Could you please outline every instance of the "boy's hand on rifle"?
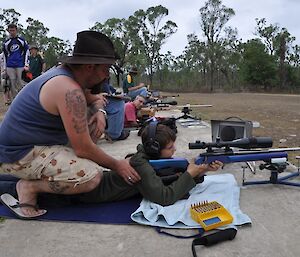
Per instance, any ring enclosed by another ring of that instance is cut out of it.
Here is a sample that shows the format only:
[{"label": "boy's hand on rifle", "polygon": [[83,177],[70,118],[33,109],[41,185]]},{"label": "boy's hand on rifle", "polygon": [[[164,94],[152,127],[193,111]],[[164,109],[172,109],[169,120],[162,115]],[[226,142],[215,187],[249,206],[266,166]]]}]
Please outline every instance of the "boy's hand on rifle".
[{"label": "boy's hand on rifle", "polygon": [[216,171],[223,166],[223,163],[219,161],[218,162],[217,160],[213,162],[208,165],[208,170],[206,171]]},{"label": "boy's hand on rifle", "polygon": [[193,159],[190,163],[187,169],[187,172],[193,177],[195,177],[206,172],[211,171],[215,171],[222,167],[223,163],[219,161],[215,161],[209,164],[201,164],[199,165],[195,164],[195,160]]}]

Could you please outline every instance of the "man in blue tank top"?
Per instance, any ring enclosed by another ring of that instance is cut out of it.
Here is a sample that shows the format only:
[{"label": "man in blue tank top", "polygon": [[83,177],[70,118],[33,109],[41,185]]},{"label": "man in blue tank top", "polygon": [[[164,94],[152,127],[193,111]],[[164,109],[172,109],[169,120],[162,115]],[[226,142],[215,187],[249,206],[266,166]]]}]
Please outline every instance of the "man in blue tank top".
[{"label": "man in blue tank top", "polygon": [[93,95],[99,85],[109,77],[109,68],[115,62],[116,54],[111,40],[103,34],[95,31],[83,31],[78,33],[72,56],[68,56],[61,59],[62,65],[51,69],[26,85],[13,102],[0,125],[0,173],[10,174],[20,178],[16,186],[19,202],[13,207],[8,202],[14,200],[3,194],[0,199],[21,218],[30,218],[42,215],[47,211],[36,208],[37,195],[42,192],[68,195],[88,192],[94,189],[100,182],[102,178],[102,170],[101,166],[116,171],[130,186],[140,180],[140,176],[136,172],[129,164],[128,160],[117,160],[107,154],[94,143],[104,132],[106,123],[105,119],[106,114],[103,108],[103,100],[97,95]]}]

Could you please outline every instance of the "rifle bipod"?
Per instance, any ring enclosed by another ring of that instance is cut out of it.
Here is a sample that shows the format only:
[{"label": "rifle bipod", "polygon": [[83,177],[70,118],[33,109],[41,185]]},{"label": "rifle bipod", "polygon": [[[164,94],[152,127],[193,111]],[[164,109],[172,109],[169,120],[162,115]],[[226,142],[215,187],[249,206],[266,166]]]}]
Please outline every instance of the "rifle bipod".
[{"label": "rifle bipod", "polygon": [[296,177],[300,175],[299,168],[296,172],[292,172],[288,175],[280,177],[278,175],[283,172],[288,164],[286,162],[278,163],[273,163],[270,161],[260,164],[259,168],[262,169],[260,170],[267,169],[271,171],[271,172],[269,180],[253,181],[249,181],[245,182],[245,176],[244,178],[245,173],[243,168],[243,180],[242,185],[249,185],[270,184],[280,184],[293,186],[300,187],[300,182],[296,183],[298,182],[286,181],[289,179]]}]

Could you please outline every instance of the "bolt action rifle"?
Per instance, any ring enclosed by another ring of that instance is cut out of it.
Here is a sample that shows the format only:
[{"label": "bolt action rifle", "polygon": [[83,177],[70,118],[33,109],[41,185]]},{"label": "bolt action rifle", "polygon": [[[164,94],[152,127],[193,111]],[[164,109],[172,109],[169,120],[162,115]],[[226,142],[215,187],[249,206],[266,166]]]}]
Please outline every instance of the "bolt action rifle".
[{"label": "bolt action rifle", "polygon": [[[250,161],[281,162],[286,162],[288,155],[287,151],[300,151],[300,147],[292,148],[263,149],[256,149],[259,148],[269,148],[273,146],[272,138],[268,137],[253,137],[251,138],[244,138],[231,141],[222,141],[218,140],[215,142],[209,143],[198,141],[194,143],[189,143],[189,149],[206,149],[206,152],[201,153],[196,157],[195,162],[198,165],[204,163],[211,163],[217,160],[223,163],[246,162]],[[152,167],[156,170],[169,167],[178,168],[184,168],[186,169],[189,164],[188,160],[184,158],[171,158],[169,159],[165,159],[151,160],[149,161]],[[242,148],[238,150],[232,148]]]}]

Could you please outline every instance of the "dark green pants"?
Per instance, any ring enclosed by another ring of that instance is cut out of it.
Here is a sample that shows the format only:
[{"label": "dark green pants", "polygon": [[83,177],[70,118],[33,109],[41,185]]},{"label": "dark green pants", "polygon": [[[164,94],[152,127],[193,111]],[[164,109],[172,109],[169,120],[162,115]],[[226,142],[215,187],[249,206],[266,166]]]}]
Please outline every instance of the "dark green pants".
[{"label": "dark green pants", "polygon": [[87,193],[81,194],[79,196],[79,201],[83,203],[97,203],[117,201],[129,198],[135,195],[139,194],[139,192],[136,187],[137,186],[127,184],[116,172],[112,171],[106,171],[108,172],[103,172],[103,176],[99,185],[93,190]]}]

